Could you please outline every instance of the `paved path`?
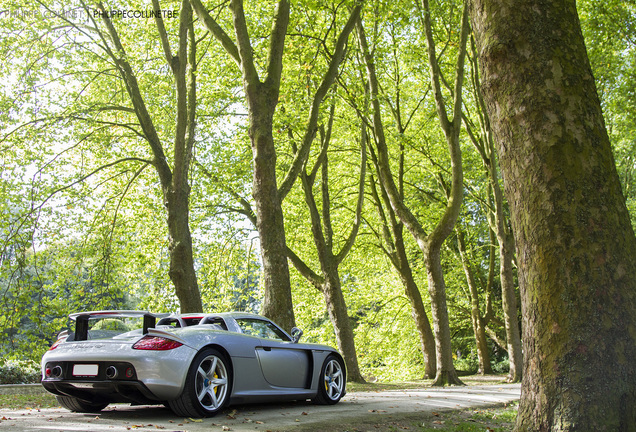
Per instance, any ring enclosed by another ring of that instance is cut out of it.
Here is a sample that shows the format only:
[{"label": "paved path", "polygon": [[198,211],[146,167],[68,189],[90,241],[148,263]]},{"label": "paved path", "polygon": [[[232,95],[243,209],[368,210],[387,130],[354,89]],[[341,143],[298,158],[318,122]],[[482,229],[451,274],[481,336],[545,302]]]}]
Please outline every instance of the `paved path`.
[{"label": "paved path", "polygon": [[349,421],[364,417],[394,415],[407,413],[411,414],[500,404],[518,400],[520,396],[520,384],[501,384],[461,387],[437,388],[397,391],[362,392],[350,393],[336,406],[318,406],[305,402],[232,406],[212,418],[200,419],[186,419],[176,416],[166,408],[153,406],[112,405],[98,415],[72,413],[63,409],[24,410],[18,411],[0,410],[0,430],[15,431],[111,431],[115,432],[134,431],[187,431],[192,432],[207,431],[273,431],[290,430],[301,425],[306,427],[312,423],[336,418]]}]

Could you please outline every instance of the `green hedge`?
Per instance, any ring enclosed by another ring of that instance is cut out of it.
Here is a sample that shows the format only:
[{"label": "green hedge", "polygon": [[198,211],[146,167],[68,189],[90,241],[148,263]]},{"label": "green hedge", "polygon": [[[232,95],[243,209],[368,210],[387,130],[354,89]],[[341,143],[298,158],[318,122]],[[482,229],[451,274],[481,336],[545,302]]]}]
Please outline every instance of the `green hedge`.
[{"label": "green hedge", "polygon": [[39,383],[41,380],[41,373],[39,365],[33,361],[27,360],[20,361],[14,360],[8,360],[0,359],[0,384],[26,384]]}]

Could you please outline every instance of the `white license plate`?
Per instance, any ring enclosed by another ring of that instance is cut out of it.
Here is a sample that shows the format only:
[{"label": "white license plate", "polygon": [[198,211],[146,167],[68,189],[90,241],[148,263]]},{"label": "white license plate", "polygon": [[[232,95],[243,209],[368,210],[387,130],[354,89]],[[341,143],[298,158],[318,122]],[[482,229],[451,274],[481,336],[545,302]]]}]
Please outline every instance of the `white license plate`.
[{"label": "white license plate", "polygon": [[75,364],[73,367],[73,376],[97,376],[99,368],[97,364]]}]

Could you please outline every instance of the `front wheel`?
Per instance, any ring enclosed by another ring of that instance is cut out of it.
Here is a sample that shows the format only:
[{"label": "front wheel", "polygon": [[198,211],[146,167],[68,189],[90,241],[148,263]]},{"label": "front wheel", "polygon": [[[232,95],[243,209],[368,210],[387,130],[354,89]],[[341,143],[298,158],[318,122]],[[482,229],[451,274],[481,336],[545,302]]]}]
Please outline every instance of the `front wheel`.
[{"label": "front wheel", "polygon": [[67,409],[73,412],[84,413],[97,413],[101,411],[108,406],[108,403],[91,403],[83,401],[74,397],[66,396],[56,396],[56,400],[62,407]]},{"label": "front wheel", "polygon": [[214,348],[208,348],[201,351],[194,359],[187,374],[183,391],[177,399],[168,402],[169,407],[177,415],[185,417],[198,417],[213,416],[228,403],[231,389],[232,376],[231,365],[224,355]]},{"label": "front wheel", "polygon": [[345,395],[346,377],[346,369],[341,359],[332,353],[324,361],[321,371],[321,381],[319,384],[318,393],[312,401],[316,404],[325,405],[330,405],[338,403],[341,398]]}]

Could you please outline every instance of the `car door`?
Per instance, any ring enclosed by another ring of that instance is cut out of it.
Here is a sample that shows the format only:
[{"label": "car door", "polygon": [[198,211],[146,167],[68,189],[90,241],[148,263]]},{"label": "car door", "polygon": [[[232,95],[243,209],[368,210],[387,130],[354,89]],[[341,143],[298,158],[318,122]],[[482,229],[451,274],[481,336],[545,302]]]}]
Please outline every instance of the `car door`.
[{"label": "car door", "polygon": [[270,322],[254,318],[242,318],[236,320],[243,333],[258,337],[261,343],[256,349],[256,353],[263,376],[269,384],[276,387],[295,388],[304,388],[308,387],[309,371],[309,353],[302,349],[297,349],[298,345],[289,340],[288,336]]}]

